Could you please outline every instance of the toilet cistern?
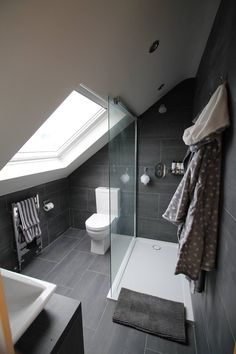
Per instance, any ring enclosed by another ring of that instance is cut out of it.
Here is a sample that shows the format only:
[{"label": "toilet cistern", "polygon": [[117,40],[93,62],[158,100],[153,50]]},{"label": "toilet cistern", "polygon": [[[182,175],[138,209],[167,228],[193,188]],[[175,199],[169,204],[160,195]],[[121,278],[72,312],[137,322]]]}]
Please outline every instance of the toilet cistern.
[{"label": "toilet cistern", "polygon": [[116,226],[115,225],[119,216],[120,206],[120,189],[118,188],[99,187],[95,189],[96,205],[97,213],[95,213],[87,219],[85,223],[86,229],[88,235],[91,239],[91,252],[93,253],[102,255],[106,253],[110,246],[110,225]]}]

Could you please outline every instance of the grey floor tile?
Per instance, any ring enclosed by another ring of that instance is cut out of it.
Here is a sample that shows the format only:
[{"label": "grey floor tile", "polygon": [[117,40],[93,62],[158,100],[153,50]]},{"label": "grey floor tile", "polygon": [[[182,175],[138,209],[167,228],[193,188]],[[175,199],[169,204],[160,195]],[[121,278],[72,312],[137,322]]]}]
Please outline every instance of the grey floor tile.
[{"label": "grey floor tile", "polygon": [[60,262],[66,254],[67,254],[78,244],[79,240],[67,237],[60,236],[59,238],[44,249],[44,251],[40,257],[40,258],[58,262]]},{"label": "grey floor tile", "polygon": [[94,336],[95,332],[95,331],[84,326],[83,329],[84,344],[84,348],[85,354],[87,354],[90,349],[92,346]]},{"label": "grey floor tile", "polygon": [[77,249],[84,252],[89,252],[90,254],[91,245],[91,241],[90,237],[86,233],[84,237],[79,241],[78,245],[76,245],[76,249]]},{"label": "grey floor tile", "polygon": [[42,259],[38,257],[36,257],[23,269],[22,273],[25,275],[37,278],[43,280],[44,280],[47,274],[54,268],[57,263],[55,262],[50,261]]},{"label": "grey floor tile", "polygon": [[47,275],[46,280],[54,283],[61,286],[73,288],[77,283],[80,278],[85,271],[90,265],[93,262],[96,255],[90,254],[76,250],[72,250],[61,262],[57,264],[55,268]]},{"label": "grey floor tile", "polygon": [[108,300],[108,302],[97,331],[95,333],[91,347],[86,354],[143,354],[145,346],[146,334],[140,331],[124,326],[117,324],[112,322],[112,318],[114,311],[116,303]]},{"label": "grey floor tile", "polygon": [[79,239],[85,238],[84,237],[86,234],[86,230],[79,229],[73,228],[69,228],[68,230],[63,233],[64,238],[65,237],[69,237]]},{"label": "grey floor tile", "polygon": [[110,252],[108,252],[104,255],[97,255],[97,256],[94,261],[89,267],[89,270],[95,271],[106,275],[110,275]]},{"label": "grey floor tile", "polygon": [[72,288],[67,287],[59,285],[57,285],[57,287],[55,291],[58,294],[65,296],[70,296],[70,294],[72,290]]},{"label": "grey floor tile", "polygon": [[82,303],[83,322],[84,326],[91,329],[96,330],[100,320],[105,308],[107,301],[106,297],[108,293],[110,286],[110,280],[108,276],[86,270],[70,294],[70,297],[77,299]]},{"label": "grey floor tile", "polygon": [[[155,350],[155,352],[149,349],[146,349],[144,353],[145,354],[163,354],[160,352],[156,352]],[[172,354],[171,352],[170,354]]]},{"label": "grey floor tile", "polygon": [[195,332],[194,325],[189,323],[188,322],[186,327],[187,329],[187,341],[186,345],[182,344],[178,344],[178,354],[197,354],[197,352],[195,342]]},{"label": "grey floor tile", "polygon": [[194,333],[194,329],[192,325],[187,324],[186,329],[187,327],[187,342],[186,344],[182,344],[164,339],[156,336],[148,335],[147,340],[146,348],[157,352],[161,352],[163,354],[196,354],[195,347]]}]

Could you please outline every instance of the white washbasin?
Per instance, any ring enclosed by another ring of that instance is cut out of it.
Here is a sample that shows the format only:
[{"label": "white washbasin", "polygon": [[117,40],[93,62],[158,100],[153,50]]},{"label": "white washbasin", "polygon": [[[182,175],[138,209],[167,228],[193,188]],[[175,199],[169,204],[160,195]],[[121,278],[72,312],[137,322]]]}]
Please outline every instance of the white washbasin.
[{"label": "white washbasin", "polygon": [[57,285],[37,279],[13,272],[0,268],[4,284],[4,289],[8,310],[10,324],[13,342],[16,343],[17,341],[26,330],[41,311],[55,290]]}]

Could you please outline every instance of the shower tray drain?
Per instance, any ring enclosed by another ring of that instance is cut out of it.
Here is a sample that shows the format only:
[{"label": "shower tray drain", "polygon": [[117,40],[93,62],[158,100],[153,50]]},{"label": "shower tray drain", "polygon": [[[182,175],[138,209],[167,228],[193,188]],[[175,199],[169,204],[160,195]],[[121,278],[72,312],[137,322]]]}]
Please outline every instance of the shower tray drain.
[{"label": "shower tray drain", "polygon": [[151,247],[156,251],[157,251],[161,250],[161,246],[156,244],[155,244]]}]

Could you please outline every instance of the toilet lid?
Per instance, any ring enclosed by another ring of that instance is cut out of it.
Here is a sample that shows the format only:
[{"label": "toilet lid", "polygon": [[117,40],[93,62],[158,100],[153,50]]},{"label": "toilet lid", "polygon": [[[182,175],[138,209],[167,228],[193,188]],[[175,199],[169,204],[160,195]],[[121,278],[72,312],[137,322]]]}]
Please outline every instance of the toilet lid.
[{"label": "toilet lid", "polygon": [[109,217],[109,215],[103,214],[99,214],[95,213],[87,219],[85,223],[87,228],[94,231],[99,230],[104,230],[108,228],[109,228],[110,222],[111,222],[116,218],[113,216]]}]

